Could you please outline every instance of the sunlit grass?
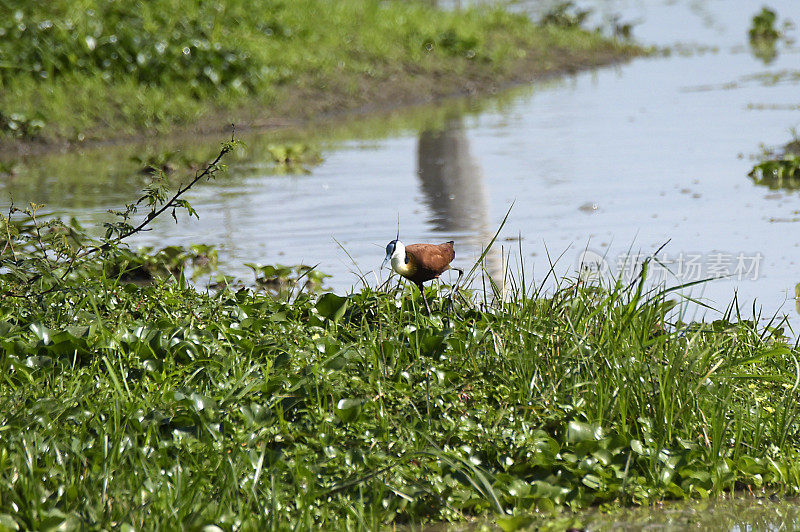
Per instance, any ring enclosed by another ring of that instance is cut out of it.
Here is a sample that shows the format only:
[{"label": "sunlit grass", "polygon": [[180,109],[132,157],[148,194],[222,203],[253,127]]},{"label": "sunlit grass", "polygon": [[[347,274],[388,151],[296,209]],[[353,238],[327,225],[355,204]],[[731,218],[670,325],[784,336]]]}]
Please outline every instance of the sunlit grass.
[{"label": "sunlit grass", "polygon": [[[9,297],[0,300],[0,519],[27,529],[46,525],[199,527],[213,523],[225,529],[377,527],[384,524],[539,511],[605,502],[642,503],[666,498],[705,497],[741,487],[788,494],[800,489],[797,406],[798,354],[774,323],[766,329],[731,312],[715,323],[682,323],[666,291],[646,284],[589,286],[567,280],[546,293],[521,274],[509,279],[505,299],[464,292],[452,306],[435,287],[428,288],[435,312],[425,315],[415,290],[363,288],[348,296],[298,293],[277,299],[244,291],[205,294],[170,280],[143,287],[96,275],[75,280],[75,288],[32,299]],[[4,276],[4,291],[14,283]]]},{"label": "sunlit grass", "polygon": [[[541,27],[526,17],[498,7],[481,6],[460,10],[438,10],[428,2],[361,0],[333,3],[320,0],[246,2],[238,0],[215,4],[159,0],[128,6],[108,0],[85,0],[80,10],[64,0],[42,3],[12,0],[0,25],[0,58],[15,58],[0,65],[0,118],[14,116],[17,126],[0,130],[4,136],[74,139],[164,129],[210,117],[251,117],[255,109],[262,120],[273,116],[299,118],[326,110],[353,107],[393,90],[391,98],[408,100],[415,90],[419,97],[463,91],[468,80],[497,82],[568,66],[597,63],[602,58],[637,53],[637,49],[578,28]],[[233,110],[244,107],[247,112],[230,114]]]}]

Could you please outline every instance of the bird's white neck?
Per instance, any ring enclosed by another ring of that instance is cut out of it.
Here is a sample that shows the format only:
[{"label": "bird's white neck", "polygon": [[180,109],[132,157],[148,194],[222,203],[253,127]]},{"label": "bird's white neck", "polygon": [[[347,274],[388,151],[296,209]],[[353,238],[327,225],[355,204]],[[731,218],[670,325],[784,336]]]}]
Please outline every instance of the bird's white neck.
[{"label": "bird's white neck", "polygon": [[406,252],[404,244],[398,241],[395,248],[394,252],[391,257],[391,266],[394,271],[399,274],[402,275],[410,273],[410,266],[406,262]]}]

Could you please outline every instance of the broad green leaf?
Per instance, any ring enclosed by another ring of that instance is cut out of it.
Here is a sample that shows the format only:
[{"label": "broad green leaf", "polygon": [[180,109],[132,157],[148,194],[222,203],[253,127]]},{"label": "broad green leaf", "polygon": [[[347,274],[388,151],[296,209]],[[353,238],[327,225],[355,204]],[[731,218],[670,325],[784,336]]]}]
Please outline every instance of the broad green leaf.
[{"label": "broad green leaf", "polygon": [[326,293],[319,298],[315,306],[320,315],[325,318],[335,322],[341,318],[347,308],[348,302],[348,298],[331,293]]},{"label": "broad green leaf", "polygon": [[0,514],[0,530],[4,530],[15,531],[20,529],[19,525],[14,519],[11,515],[5,514]]},{"label": "broad green leaf", "polygon": [[631,440],[630,445],[631,449],[636,453],[640,455],[644,455],[645,451],[643,445],[641,441],[636,439],[632,439],[634,440]]},{"label": "broad green leaf", "polygon": [[588,487],[594,490],[599,490],[601,483],[601,479],[597,475],[591,474],[587,474],[582,478],[581,482]]},{"label": "broad green leaf", "polygon": [[596,424],[590,424],[574,420],[568,423],[566,437],[567,442],[579,442],[600,440],[603,436],[603,428]]},{"label": "broad green leaf", "polygon": [[347,398],[338,401],[335,411],[336,415],[344,422],[350,422],[358,418],[363,404],[363,401],[359,399]]},{"label": "broad green leaf", "polygon": [[30,329],[36,336],[40,340],[46,345],[50,343],[50,339],[52,331],[42,324],[40,323],[34,323],[30,325]]},{"label": "broad green leaf", "polygon": [[216,402],[212,399],[204,395],[196,393],[191,393],[190,398],[195,408],[198,412],[203,410],[216,409]]},{"label": "broad green leaf", "polygon": [[535,518],[529,515],[523,515],[525,514],[515,516],[498,518],[496,522],[499,527],[505,532],[515,532],[519,530],[527,529],[531,524],[535,522]]}]

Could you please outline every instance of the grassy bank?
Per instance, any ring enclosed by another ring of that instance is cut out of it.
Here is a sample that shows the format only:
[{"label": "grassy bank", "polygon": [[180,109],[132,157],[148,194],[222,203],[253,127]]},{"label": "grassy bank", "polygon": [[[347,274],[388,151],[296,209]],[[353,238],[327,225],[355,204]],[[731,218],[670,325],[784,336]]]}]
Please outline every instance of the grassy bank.
[{"label": "grassy bank", "polygon": [[156,0],[128,7],[110,0],[84,0],[78,4],[64,0],[41,3],[12,0],[5,2],[0,22],[0,136],[5,144],[20,140],[61,141],[113,138],[178,128],[215,129],[232,122],[253,126],[277,125],[364,106],[394,106],[451,94],[485,91],[550,72],[571,71],[637,54],[639,50],[580,28],[572,18],[562,15],[542,25],[501,8],[483,7],[452,11],[438,10],[426,2],[359,0],[332,3],[322,0],[303,0],[292,2],[235,0],[210,7],[205,3]]},{"label": "grassy bank", "polygon": [[[1,224],[0,250],[0,526],[30,530],[58,526],[200,528],[211,523],[223,529],[354,528],[488,516],[510,530],[530,522],[532,513],[604,503],[639,504],[670,498],[707,497],[742,487],[759,493],[796,494],[800,488],[797,350],[775,326],[765,327],[731,313],[715,323],[682,323],[675,315],[669,292],[648,288],[644,278],[630,286],[590,286],[568,282],[544,294],[520,273],[505,299],[464,291],[451,303],[432,287],[433,315],[423,313],[415,290],[364,288],[349,296],[311,293],[295,288],[278,287],[266,268],[261,290],[198,291],[187,285],[180,266],[213,264],[213,253],[204,248],[139,257],[118,244],[137,219],[150,220],[153,215],[125,210],[102,242],[86,241],[79,227],[38,223],[20,212]],[[156,181],[138,205],[173,206]]]}]

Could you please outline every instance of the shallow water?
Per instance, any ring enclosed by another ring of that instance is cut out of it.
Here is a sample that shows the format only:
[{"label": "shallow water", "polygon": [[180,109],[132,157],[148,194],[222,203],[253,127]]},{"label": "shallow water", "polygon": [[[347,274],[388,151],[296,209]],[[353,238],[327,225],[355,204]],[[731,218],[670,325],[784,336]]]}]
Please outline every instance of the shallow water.
[{"label": "shallow water", "polygon": [[[754,496],[747,493],[737,493],[732,497],[691,501],[676,501],[648,506],[625,508],[604,507],[574,513],[564,511],[549,515],[519,515],[518,530],[542,530],[549,531],[572,530],[585,530],[593,532],[618,531],[651,531],[674,532],[690,530],[709,531],[749,532],[797,530],[800,525],[800,506],[797,500],[772,499]],[[479,520],[468,523],[442,523],[397,529],[402,530],[418,530],[424,532],[441,532],[501,530],[494,521]]]},{"label": "shallow water", "polygon": [[578,524],[592,531],[613,531],[656,530],[668,532],[690,530],[723,530],[732,532],[797,530],[800,525],[800,507],[795,500],[772,500],[740,494],[732,498],[686,502],[674,502],[651,506],[614,510],[607,514],[599,511],[592,511],[579,516]]},{"label": "shallow water", "polygon": [[[327,285],[343,292],[359,282],[359,274],[374,284],[385,244],[394,237],[399,216],[401,238],[407,242],[456,240],[457,263],[470,266],[512,205],[511,214],[488,261],[489,271],[501,271],[501,252],[511,252],[514,272],[520,245],[527,273],[540,280],[558,255],[558,272],[575,273],[584,250],[604,259],[606,275],[631,275],[642,257],[669,241],[654,272],[671,285],[727,274],[733,277],[709,282],[693,291],[723,309],[737,291],[741,307],[748,310],[755,299],[767,314],[786,312],[800,325],[794,309],[794,286],[800,279],[799,192],[774,191],[754,185],[747,175],[763,147],[777,148],[792,140],[791,129],[800,125],[800,79],[800,49],[780,42],[777,57],[768,65],[753,55],[747,44],[747,27],[762,3],[742,0],[619,0],[581,3],[596,8],[596,22],[620,13],[622,21],[635,21],[634,35],[641,43],[665,46],[677,44],[687,52],[647,58],[509,92],[500,102],[449,102],[436,109],[403,111],[414,119],[386,119],[382,127],[354,125],[350,133],[320,127],[314,138],[323,145],[324,162],[304,176],[270,176],[258,160],[232,165],[229,177],[193,190],[189,198],[201,218],[177,225],[164,219],[136,242],[147,245],[206,243],[219,246],[224,269],[249,278],[243,262],[319,264],[319,269],[333,275]],[[131,164],[119,164],[134,147],[116,151],[107,149],[31,163],[37,169],[0,182],[18,203],[33,199],[83,220],[98,220],[106,210],[131,200],[141,181],[131,179]],[[784,0],[770,2],[781,18],[800,23],[800,1]],[[251,145],[262,144],[275,133],[245,139]],[[541,2],[517,2],[518,9],[540,9]],[[169,148],[187,152],[199,149],[180,144]],[[217,141],[203,139],[204,150]],[[473,106],[483,111],[463,113]]]}]

